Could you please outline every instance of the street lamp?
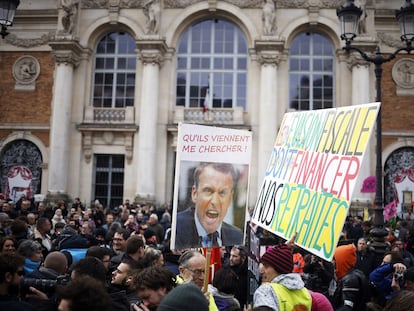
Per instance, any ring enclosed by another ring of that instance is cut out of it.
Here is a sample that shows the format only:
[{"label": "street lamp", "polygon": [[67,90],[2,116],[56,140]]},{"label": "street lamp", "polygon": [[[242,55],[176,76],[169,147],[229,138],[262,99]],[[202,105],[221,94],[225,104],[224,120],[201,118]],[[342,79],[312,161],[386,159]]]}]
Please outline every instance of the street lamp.
[{"label": "street lamp", "polygon": [[[369,55],[356,47],[352,46],[352,42],[356,35],[359,19],[362,13],[361,8],[355,6],[353,0],[347,0],[347,2],[336,11],[341,25],[341,39],[345,41],[344,49],[348,52],[355,51],[359,53],[363,59],[375,65],[376,89],[376,101],[381,103],[381,90],[382,64],[390,61],[395,58],[397,54],[403,51],[409,53],[413,50],[412,43],[414,36],[414,6],[410,0],[406,0],[404,5],[400,10],[396,10],[396,17],[400,25],[401,39],[407,45],[386,56],[381,54],[378,46],[374,55]],[[383,204],[382,169],[382,126],[381,107],[377,116],[376,131],[376,188],[375,201],[374,228],[369,232],[373,239],[373,246],[377,255],[377,260],[381,260],[386,248],[384,238],[387,234],[384,227]]]},{"label": "street lamp", "polygon": [[7,27],[12,26],[15,14],[17,8],[20,3],[20,0],[0,0],[0,20],[1,30],[0,35],[1,35],[3,39],[9,34],[7,31]]}]

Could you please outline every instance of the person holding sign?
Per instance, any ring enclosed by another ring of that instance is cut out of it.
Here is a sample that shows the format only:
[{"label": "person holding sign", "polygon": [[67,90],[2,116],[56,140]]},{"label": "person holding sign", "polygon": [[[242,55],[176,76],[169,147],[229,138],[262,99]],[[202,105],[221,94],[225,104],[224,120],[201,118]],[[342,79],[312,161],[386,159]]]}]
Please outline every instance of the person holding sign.
[{"label": "person holding sign", "polygon": [[177,219],[175,249],[182,249],[202,246],[203,247],[238,245],[243,244],[243,233],[239,228],[223,221],[232,202],[236,178],[236,173],[232,164],[228,163],[202,163],[194,170],[194,183],[191,190],[191,197],[194,207],[191,207],[181,212],[177,213]]},{"label": "person holding sign", "polygon": [[255,291],[253,299],[254,308],[264,306],[268,307],[275,311],[284,310],[311,310],[312,300],[311,294],[305,287],[301,277],[298,273],[292,273],[294,264],[292,252],[288,245],[283,244],[267,249],[265,254],[260,258],[263,265],[263,284]]}]

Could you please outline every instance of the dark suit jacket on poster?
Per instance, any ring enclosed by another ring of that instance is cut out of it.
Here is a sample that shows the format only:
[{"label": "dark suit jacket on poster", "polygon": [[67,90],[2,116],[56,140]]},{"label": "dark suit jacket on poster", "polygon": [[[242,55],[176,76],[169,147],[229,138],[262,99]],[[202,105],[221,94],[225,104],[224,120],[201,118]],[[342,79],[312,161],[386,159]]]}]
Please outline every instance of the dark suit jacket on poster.
[{"label": "dark suit jacket on poster", "polygon": [[[195,208],[189,208],[181,212],[177,213],[176,231],[175,246],[176,249],[181,249],[190,248],[201,247],[201,245],[195,223],[194,215],[195,213]],[[243,233],[239,228],[224,222],[223,221],[221,228],[221,238],[223,246],[237,245],[241,245],[243,242]]]}]

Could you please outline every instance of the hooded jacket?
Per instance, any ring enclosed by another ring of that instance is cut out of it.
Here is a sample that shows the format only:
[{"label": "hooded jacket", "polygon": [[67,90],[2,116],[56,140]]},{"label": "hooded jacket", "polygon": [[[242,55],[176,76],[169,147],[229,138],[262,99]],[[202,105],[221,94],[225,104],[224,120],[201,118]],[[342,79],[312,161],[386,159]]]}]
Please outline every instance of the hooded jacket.
[{"label": "hooded jacket", "polygon": [[290,273],[288,274],[282,274],[274,278],[271,283],[264,283],[255,291],[253,299],[254,307],[262,306],[266,306],[271,308],[275,311],[279,311],[279,301],[277,295],[274,290],[271,284],[272,283],[276,283],[281,285],[285,287],[289,290],[300,290],[305,288],[304,283],[301,277],[298,273]]}]

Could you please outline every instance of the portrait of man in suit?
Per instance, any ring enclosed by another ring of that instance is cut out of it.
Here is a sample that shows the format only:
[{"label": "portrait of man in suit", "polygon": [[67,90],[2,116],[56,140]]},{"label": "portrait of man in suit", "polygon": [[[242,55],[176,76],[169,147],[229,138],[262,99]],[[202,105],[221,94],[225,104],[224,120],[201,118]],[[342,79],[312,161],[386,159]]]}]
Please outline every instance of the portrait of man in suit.
[{"label": "portrait of man in suit", "polygon": [[243,231],[234,225],[225,221],[226,216],[233,203],[234,195],[238,178],[238,174],[232,163],[224,163],[202,162],[194,169],[193,176],[193,183],[191,187],[191,206],[177,213],[175,245],[175,249],[181,249],[197,247],[212,247],[219,246],[238,245],[243,243]]}]

